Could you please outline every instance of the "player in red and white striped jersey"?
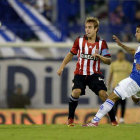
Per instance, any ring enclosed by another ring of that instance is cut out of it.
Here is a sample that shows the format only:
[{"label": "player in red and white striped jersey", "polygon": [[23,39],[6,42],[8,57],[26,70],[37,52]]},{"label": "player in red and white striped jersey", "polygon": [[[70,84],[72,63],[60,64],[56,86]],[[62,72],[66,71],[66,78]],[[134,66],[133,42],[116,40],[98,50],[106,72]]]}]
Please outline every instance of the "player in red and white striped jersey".
[{"label": "player in red and white striped jersey", "polygon": [[101,74],[100,69],[100,59],[96,58],[94,60],[93,56],[94,54],[98,55],[97,54],[104,56],[110,57],[111,56],[108,50],[108,47],[105,40],[103,40],[98,37],[96,37],[96,39],[94,43],[90,43],[88,40],[88,35],[86,35],[82,37],[78,37],[75,41],[73,46],[70,52],[74,55],[77,55],[78,57],[78,61],[76,67],[76,69],[74,73],[76,74],[83,75],[91,75],[95,73]]},{"label": "player in red and white striped jersey", "polygon": [[[86,34],[82,37],[78,37],[75,41],[73,46],[69,53],[66,56],[57,72],[58,75],[61,75],[66,64],[72,59],[74,55],[78,55],[78,60],[76,65],[76,69],[74,73],[74,75],[72,93],[70,97],[69,104],[69,108],[68,125],[73,126],[75,110],[78,104],[78,100],[80,95],[84,95],[85,93],[86,86],[88,86],[94,93],[100,97],[102,101],[105,101],[108,97],[106,92],[107,90],[106,86],[104,82],[104,77],[101,73],[100,68],[100,60],[104,63],[109,65],[111,62],[111,56],[108,50],[108,47],[106,41],[99,38],[97,35],[99,24],[99,22],[97,18],[92,17],[88,17],[85,22],[85,30]],[[112,123],[112,125],[117,125],[117,123],[115,119],[114,111],[112,109],[109,113],[110,118]]]}]

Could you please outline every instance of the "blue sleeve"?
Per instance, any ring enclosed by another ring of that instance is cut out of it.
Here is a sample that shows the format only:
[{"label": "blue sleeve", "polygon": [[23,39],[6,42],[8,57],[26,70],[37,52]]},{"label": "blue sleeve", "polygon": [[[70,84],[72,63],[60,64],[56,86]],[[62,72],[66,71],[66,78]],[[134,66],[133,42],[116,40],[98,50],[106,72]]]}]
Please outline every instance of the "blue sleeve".
[{"label": "blue sleeve", "polygon": [[139,51],[136,55],[135,60],[136,58],[136,63],[139,64],[140,64],[140,53]]},{"label": "blue sleeve", "polygon": [[136,59],[136,63],[139,64],[140,64],[140,58],[138,59]]}]

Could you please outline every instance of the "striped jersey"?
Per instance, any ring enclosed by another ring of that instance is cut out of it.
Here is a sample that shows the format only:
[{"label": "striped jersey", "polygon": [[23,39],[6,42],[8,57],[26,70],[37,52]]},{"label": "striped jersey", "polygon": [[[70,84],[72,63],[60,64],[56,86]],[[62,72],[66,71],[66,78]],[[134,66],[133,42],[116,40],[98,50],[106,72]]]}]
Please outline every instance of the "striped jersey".
[{"label": "striped jersey", "polygon": [[75,41],[71,50],[71,53],[78,56],[78,60],[76,66],[76,68],[74,74],[77,75],[75,74],[84,75],[91,75],[95,73],[101,74],[100,67],[100,59],[94,58],[96,59],[92,58],[93,53],[94,54],[97,53],[103,56],[106,56],[111,57],[110,52],[109,54],[108,47],[106,41],[101,39],[98,37],[96,37],[96,39],[95,43],[89,43],[87,37],[85,36],[81,37],[78,37]]}]

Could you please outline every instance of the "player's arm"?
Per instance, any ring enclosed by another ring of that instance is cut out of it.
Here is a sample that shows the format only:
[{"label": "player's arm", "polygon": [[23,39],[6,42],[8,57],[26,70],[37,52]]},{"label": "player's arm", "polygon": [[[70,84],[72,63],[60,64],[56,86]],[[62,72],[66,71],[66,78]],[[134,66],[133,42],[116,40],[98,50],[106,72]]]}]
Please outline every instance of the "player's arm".
[{"label": "player's arm", "polygon": [[93,57],[95,57],[96,59],[96,57],[100,59],[104,64],[106,64],[110,65],[111,63],[111,57],[103,56],[98,54],[94,54]]},{"label": "player's arm", "polygon": [[110,65],[111,63],[111,56],[109,52],[107,44],[105,40],[102,41],[101,53],[99,54],[98,52],[97,54],[95,50],[95,54],[92,56],[95,57],[96,59],[96,57],[100,59],[104,64],[106,64]]},{"label": "player's arm", "polygon": [[72,59],[74,55],[77,55],[79,47],[79,36],[75,41],[71,50],[70,51],[65,57],[57,72],[58,75],[60,76],[62,73],[64,68]]},{"label": "player's arm", "polygon": [[117,36],[113,35],[113,38],[117,44],[129,53],[133,55],[135,55],[136,50],[127,46],[123,44],[122,44],[120,40]]},{"label": "player's arm", "polygon": [[58,75],[60,76],[62,73],[65,66],[72,60],[73,56],[73,55],[70,51],[65,57],[57,72]]}]

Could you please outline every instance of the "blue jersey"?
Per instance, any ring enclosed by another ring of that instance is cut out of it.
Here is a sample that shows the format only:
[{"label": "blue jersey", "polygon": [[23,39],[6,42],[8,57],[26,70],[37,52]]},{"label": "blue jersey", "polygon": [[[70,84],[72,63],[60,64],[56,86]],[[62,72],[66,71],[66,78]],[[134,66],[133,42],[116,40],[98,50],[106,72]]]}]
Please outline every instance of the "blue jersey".
[{"label": "blue jersey", "polygon": [[136,64],[140,64],[140,46],[139,46],[135,54],[134,59],[133,68],[131,73],[130,76],[140,87],[140,70],[137,70],[136,68]]}]

